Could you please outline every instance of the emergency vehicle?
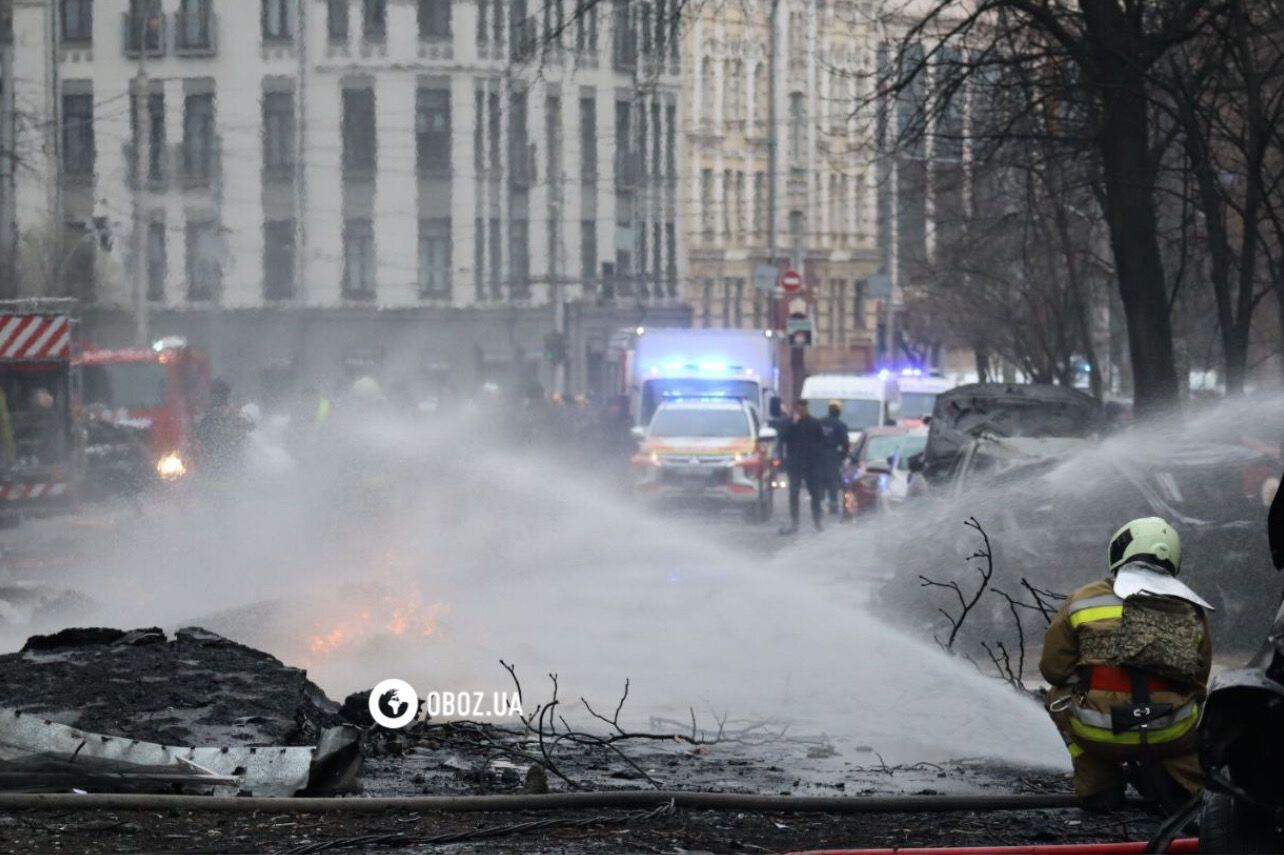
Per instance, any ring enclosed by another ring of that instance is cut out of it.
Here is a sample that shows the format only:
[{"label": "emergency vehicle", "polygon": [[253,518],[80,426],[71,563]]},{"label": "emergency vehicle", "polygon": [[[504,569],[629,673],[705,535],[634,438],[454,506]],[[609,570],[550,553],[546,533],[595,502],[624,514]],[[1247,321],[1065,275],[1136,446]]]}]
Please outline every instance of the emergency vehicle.
[{"label": "emergency vehicle", "polygon": [[609,396],[628,395],[636,426],[646,427],[662,404],[673,401],[722,399],[746,402],[760,414],[768,412],[769,399],[775,395],[778,381],[778,339],[771,330],[740,330],[637,327],[621,331],[612,339],[608,362],[611,387],[607,391]]},{"label": "emergency vehicle", "polygon": [[87,349],[83,356],[85,405],[110,411],[116,423],[143,429],[147,432],[149,449],[156,473],[163,481],[175,480],[186,473],[195,443],[195,424],[206,403],[209,385],[209,365],[204,355],[179,338],[167,338],[156,342],[150,349]]},{"label": "emergency vehicle", "polygon": [[0,301],[0,522],[12,526],[23,517],[68,510],[77,495],[83,464],[83,432],[79,429],[81,374],[75,358],[77,323],[73,300],[39,300]]},{"label": "emergency vehicle", "polygon": [[894,425],[900,413],[900,388],[896,378],[890,371],[884,370],[875,375],[820,374],[808,377],[803,384],[801,397],[808,401],[810,413],[818,419],[825,416],[830,401],[837,401],[841,408],[840,417],[848,427],[850,440],[855,446],[866,429]]},{"label": "emergency vehicle", "polygon": [[953,388],[957,385],[952,381],[940,376],[925,374],[921,369],[902,369],[897,379],[900,393],[900,423],[910,426],[921,425],[931,416],[937,396]]},{"label": "emergency vehicle", "polygon": [[773,509],[773,481],[770,443],[777,437],[774,429],[762,425],[756,408],[745,401],[722,398],[669,401],[661,404],[646,429],[635,429],[642,441],[639,453],[634,459],[637,495],[669,505],[692,501],[742,509],[750,520],[766,521]]}]

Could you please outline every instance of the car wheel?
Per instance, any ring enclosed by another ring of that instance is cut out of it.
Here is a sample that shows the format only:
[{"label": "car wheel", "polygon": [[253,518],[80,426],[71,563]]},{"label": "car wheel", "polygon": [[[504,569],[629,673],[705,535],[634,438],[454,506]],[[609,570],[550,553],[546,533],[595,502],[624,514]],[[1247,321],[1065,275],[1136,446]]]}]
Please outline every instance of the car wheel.
[{"label": "car wheel", "polygon": [[1199,849],[1200,853],[1216,853],[1220,855],[1239,855],[1243,853],[1256,853],[1280,851],[1281,838],[1270,815],[1247,805],[1227,794],[1205,792],[1200,815]]}]

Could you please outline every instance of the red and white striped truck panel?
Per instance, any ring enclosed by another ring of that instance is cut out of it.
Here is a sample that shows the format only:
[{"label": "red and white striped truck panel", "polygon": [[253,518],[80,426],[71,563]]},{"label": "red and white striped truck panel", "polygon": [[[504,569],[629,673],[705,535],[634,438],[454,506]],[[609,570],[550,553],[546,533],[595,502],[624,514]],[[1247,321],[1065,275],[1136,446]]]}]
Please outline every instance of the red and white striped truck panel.
[{"label": "red and white striped truck panel", "polygon": [[64,314],[0,313],[0,360],[67,360],[70,356],[71,330],[70,318]]},{"label": "red and white striped truck panel", "polygon": [[0,484],[0,502],[27,501],[48,498],[58,498],[66,495],[68,488],[68,483],[60,481],[32,483],[16,483]]}]

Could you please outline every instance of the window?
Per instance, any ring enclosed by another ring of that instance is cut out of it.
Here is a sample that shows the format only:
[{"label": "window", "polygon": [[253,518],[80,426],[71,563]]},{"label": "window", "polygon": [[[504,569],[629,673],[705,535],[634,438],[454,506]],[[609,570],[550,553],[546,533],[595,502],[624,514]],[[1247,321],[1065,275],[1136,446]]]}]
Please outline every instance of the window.
[{"label": "window", "polygon": [[523,61],[533,55],[536,42],[536,20],[527,16],[526,0],[512,0],[510,11],[510,23],[512,32],[511,43],[511,54],[514,61]]},{"label": "window", "polygon": [[363,4],[362,21],[363,25],[362,36],[364,40],[377,42],[385,40],[386,34],[386,0],[362,0]]},{"label": "window", "polygon": [[724,121],[733,123],[743,121],[744,91],[743,65],[738,59],[728,62],[726,72],[727,76],[725,94]]},{"label": "window", "polygon": [[344,89],[342,94],[343,164],[345,173],[369,173],[374,171],[376,163],[375,95],[373,89],[367,88]]},{"label": "window", "polygon": [[702,281],[701,304],[702,326],[707,328],[712,326],[712,311],[714,280],[707,278]]},{"label": "window", "polygon": [[266,41],[288,41],[291,37],[288,4],[289,0],[262,0],[261,22],[262,38]]},{"label": "window", "polygon": [[263,229],[264,241],[263,264],[263,292],[266,300],[289,299],[294,294],[295,261],[295,239],[296,225],[294,219],[265,222]]},{"label": "window", "polygon": [[731,170],[724,170],[722,177],[721,191],[722,201],[722,220],[721,229],[723,234],[730,236],[733,230],[733,212],[734,201],[732,197],[733,189],[733,174]]},{"label": "window", "polygon": [[221,245],[218,226],[211,222],[189,222],[186,227],[186,253],[187,257],[188,301],[204,301],[216,299],[221,293],[222,276]]},{"label": "window", "polygon": [[529,224],[527,220],[513,218],[510,223],[510,295],[515,298],[526,298],[530,296],[529,232]]},{"label": "window", "polygon": [[665,108],[666,164],[666,175],[671,179],[677,179],[677,135],[676,104],[667,104]]},{"label": "window", "polygon": [[62,20],[62,41],[66,44],[88,45],[92,43],[92,0],[62,0],[61,16]]},{"label": "window", "polygon": [[637,39],[636,22],[631,5],[631,0],[613,0],[613,24],[612,28],[613,40],[613,63],[617,70],[630,70],[637,65]]},{"label": "window", "polygon": [[[150,93],[147,97],[149,139],[147,176],[150,182],[161,182],[165,180],[164,168],[166,161],[165,105],[163,93]],[[134,97],[130,103],[131,137],[134,151],[126,168],[135,177],[138,166],[137,160],[140,130],[138,122],[138,98]]]},{"label": "window", "polygon": [[212,34],[212,19],[211,0],[181,0],[179,12],[178,45],[180,49],[209,49],[213,47]]},{"label": "window", "polygon": [[577,53],[595,55],[597,51],[597,3],[592,4],[586,9],[580,8],[584,4],[578,1],[575,16],[575,45]]},{"label": "window", "polygon": [[487,102],[487,115],[489,142],[489,165],[491,170],[496,173],[500,171],[501,159],[500,144],[501,128],[500,95],[496,92],[489,92]]},{"label": "window", "polygon": [[349,21],[348,0],[327,0],[327,29],[328,37],[331,42],[346,42],[349,35]]},{"label": "window", "polygon": [[562,33],[564,26],[563,8],[561,0],[543,0],[543,12],[544,42],[551,46],[562,47]]},{"label": "window", "polygon": [[214,169],[215,139],[214,110],[214,96],[210,93],[188,95],[185,100],[183,152],[184,175],[187,180],[200,183],[208,182],[212,177]]},{"label": "window", "polygon": [[581,177],[582,181],[587,184],[595,182],[597,175],[597,149],[596,106],[595,99],[591,97],[585,97],[580,99],[580,121]]},{"label": "window", "polygon": [[419,38],[423,40],[445,40],[451,37],[451,0],[418,0],[418,20]]},{"label": "window", "polygon": [[756,66],[754,72],[754,108],[755,112],[754,121],[759,132],[766,132],[770,114],[770,88],[767,78],[766,62],[759,62]]},{"label": "window", "polygon": [[162,46],[161,37],[163,30],[163,17],[160,0],[130,0],[129,12],[127,18],[125,43],[127,52],[138,52],[144,33],[146,34],[146,45],[149,53],[159,52]]},{"label": "window", "polygon": [[484,117],[485,94],[482,88],[476,87],[474,93],[475,97],[474,110],[474,167],[476,175],[481,175],[485,169],[485,150]]},{"label": "window", "polygon": [[714,64],[712,59],[706,57],[701,63],[700,82],[701,101],[700,110],[703,125],[709,125],[714,121],[716,100],[716,83],[714,75]]},{"label": "window", "polygon": [[713,173],[711,169],[703,169],[701,173],[700,190],[701,225],[703,237],[706,242],[712,242],[714,233],[714,201]]},{"label": "window", "polygon": [[766,172],[758,171],[754,176],[753,191],[754,195],[753,208],[753,226],[755,234],[763,234],[766,230],[768,194]]},{"label": "window", "polygon": [[479,217],[474,219],[474,229],[473,233],[474,243],[474,283],[476,299],[480,301],[485,299],[484,280],[485,253],[484,234],[484,221]]},{"label": "window", "polygon": [[800,164],[802,160],[806,142],[805,111],[804,96],[802,92],[790,93],[789,104],[789,157],[796,164]]},{"label": "window", "polygon": [[375,293],[376,281],[376,264],[373,225],[370,219],[349,219],[344,222],[343,237],[344,254],[343,271],[342,296],[347,299],[372,299]]},{"label": "window", "polygon": [[499,218],[493,218],[489,220],[488,238],[489,262],[489,279],[492,296],[497,299],[501,297],[502,262],[501,237],[501,226]]},{"label": "window", "polygon": [[562,175],[562,120],[561,97],[554,95],[547,95],[545,106],[547,173],[554,199],[559,197],[561,192],[560,184]]},{"label": "window", "polygon": [[449,171],[451,162],[450,90],[440,89],[418,89],[416,104],[416,149],[417,167],[420,172],[435,171]]},{"label": "window", "polygon": [[737,171],[734,177],[734,182],[732,225],[733,231],[738,235],[743,235],[745,230],[744,204],[745,190],[745,172]]},{"label": "window", "polygon": [[165,282],[167,274],[166,226],[163,221],[148,222],[146,254],[146,271],[147,297],[149,301],[164,302]]},{"label": "window", "polygon": [[66,174],[78,176],[92,176],[95,168],[95,142],[93,118],[93,94],[66,94],[62,100],[62,123],[63,169]]},{"label": "window", "polygon": [[435,298],[448,297],[451,289],[450,277],[451,271],[451,224],[449,218],[421,220],[419,224],[419,244],[418,277],[419,294],[421,298]]},{"label": "window", "polygon": [[477,39],[480,44],[492,43],[497,47],[503,45],[503,33],[504,23],[503,6],[504,0],[478,0],[478,22]]},{"label": "window", "polygon": [[676,296],[677,278],[676,226],[674,222],[666,222],[664,226],[665,234],[665,274],[668,284],[669,296]]},{"label": "window", "polygon": [[854,291],[853,312],[853,326],[859,329],[863,329],[867,326],[866,305],[866,282],[862,280],[856,283]]},{"label": "window", "polygon": [[263,99],[263,117],[264,171],[268,173],[287,174],[293,171],[295,155],[295,129],[294,96],[288,92],[266,92]]},{"label": "window", "polygon": [[731,302],[732,310],[732,327],[739,328],[743,326],[743,306],[745,286],[745,280],[742,278],[737,278],[730,281],[729,286],[729,298]]},{"label": "window", "polygon": [[586,284],[593,283],[597,281],[597,247],[595,221],[591,220],[582,220],[581,225],[581,260],[582,278]]}]

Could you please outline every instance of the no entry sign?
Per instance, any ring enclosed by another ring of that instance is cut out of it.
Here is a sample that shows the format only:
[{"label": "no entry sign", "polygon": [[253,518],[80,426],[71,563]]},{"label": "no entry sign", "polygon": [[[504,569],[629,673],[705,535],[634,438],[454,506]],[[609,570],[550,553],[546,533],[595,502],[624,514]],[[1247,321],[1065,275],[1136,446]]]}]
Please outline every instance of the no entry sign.
[{"label": "no entry sign", "polygon": [[797,271],[789,270],[780,274],[779,283],[783,291],[790,294],[799,292],[802,287],[802,277]]}]

